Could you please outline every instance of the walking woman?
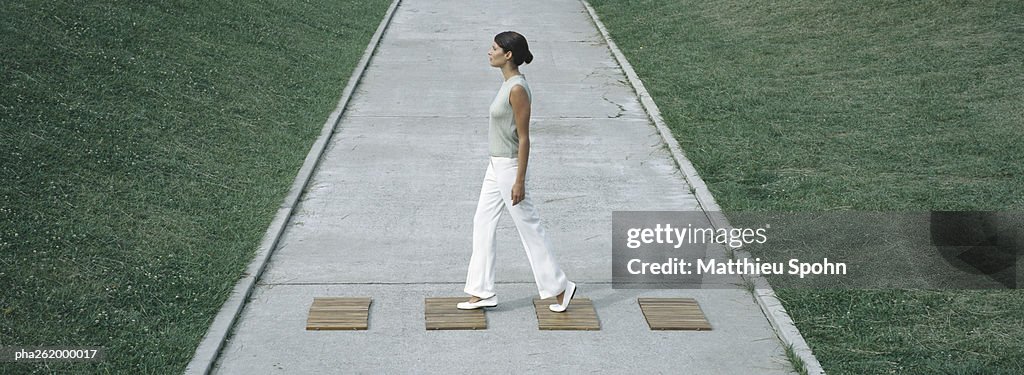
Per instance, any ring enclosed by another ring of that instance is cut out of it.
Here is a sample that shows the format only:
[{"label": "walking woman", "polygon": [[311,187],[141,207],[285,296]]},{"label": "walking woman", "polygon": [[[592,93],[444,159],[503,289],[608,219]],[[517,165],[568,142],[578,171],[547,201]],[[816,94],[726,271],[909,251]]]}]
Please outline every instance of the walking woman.
[{"label": "walking woman", "polygon": [[489,108],[490,118],[489,124],[490,156],[474,219],[473,248],[464,291],[471,295],[470,299],[457,305],[458,309],[472,309],[497,306],[497,300],[494,290],[494,263],[496,246],[495,237],[498,221],[503,209],[507,208],[517,228],[528,257],[541,298],[557,297],[557,303],[549,305],[550,311],[563,312],[568,308],[576,290],[576,284],[568,280],[555,259],[550,241],[545,234],[537,212],[527,192],[527,168],[530,149],[529,128],[531,109],[531,93],[526,80],[519,70],[520,64],[532,62],[533,57],[523,36],[513,31],[506,31],[496,35],[488,53],[490,66],[500,68],[505,80]]}]

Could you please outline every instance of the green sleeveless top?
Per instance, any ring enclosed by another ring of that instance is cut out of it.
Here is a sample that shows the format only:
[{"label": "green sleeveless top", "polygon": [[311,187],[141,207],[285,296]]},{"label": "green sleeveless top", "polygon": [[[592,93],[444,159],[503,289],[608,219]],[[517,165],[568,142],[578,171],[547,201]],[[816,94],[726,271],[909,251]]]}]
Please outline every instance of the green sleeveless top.
[{"label": "green sleeveless top", "polygon": [[527,92],[528,100],[532,101],[532,93],[523,75],[517,75],[505,80],[489,108],[489,129],[490,151],[491,156],[514,158],[518,157],[519,139],[516,128],[513,110],[509,100],[510,91],[516,85],[522,86]]}]

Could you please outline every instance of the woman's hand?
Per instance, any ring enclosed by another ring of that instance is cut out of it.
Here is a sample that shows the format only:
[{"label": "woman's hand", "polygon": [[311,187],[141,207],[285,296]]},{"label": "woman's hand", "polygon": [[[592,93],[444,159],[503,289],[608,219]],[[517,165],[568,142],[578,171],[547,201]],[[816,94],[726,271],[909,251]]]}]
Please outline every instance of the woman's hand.
[{"label": "woman's hand", "polygon": [[516,182],[512,187],[511,191],[511,195],[512,205],[514,206],[521,202],[525,197],[525,188],[524,183]]}]

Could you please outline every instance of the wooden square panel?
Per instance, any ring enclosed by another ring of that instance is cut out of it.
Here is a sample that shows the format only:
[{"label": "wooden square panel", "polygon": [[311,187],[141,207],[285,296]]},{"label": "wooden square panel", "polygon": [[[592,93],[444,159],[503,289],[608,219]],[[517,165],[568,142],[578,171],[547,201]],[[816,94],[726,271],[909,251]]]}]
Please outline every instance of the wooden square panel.
[{"label": "wooden square panel", "polygon": [[600,330],[600,324],[592,302],[589,298],[574,298],[571,303],[567,311],[559,313],[550,311],[548,306],[558,301],[554,298],[542,299],[536,298],[533,300],[540,330]]},{"label": "wooden square panel", "polygon": [[455,306],[460,302],[468,301],[468,297],[436,297],[436,298],[425,298],[425,321],[427,330],[445,330],[486,329],[487,325],[485,313],[483,308],[471,310],[460,310]]},{"label": "wooden square panel", "polygon": [[306,330],[368,330],[368,310],[371,303],[371,297],[316,297],[310,307]]},{"label": "wooden square panel", "polygon": [[650,329],[655,330],[712,330],[711,326],[705,317],[697,301],[692,298],[637,298]]}]

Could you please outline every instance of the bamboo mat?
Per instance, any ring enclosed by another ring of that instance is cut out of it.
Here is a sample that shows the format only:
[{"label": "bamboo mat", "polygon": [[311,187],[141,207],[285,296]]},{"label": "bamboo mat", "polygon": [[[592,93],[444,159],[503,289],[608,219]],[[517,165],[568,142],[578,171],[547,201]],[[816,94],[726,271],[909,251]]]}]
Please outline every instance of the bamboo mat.
[{"label": "bamboo mat", "polygon": [[438,298],[425,298],[425,321],[427,330],[437,330],[486,329],[487,325],[486,317],[483,308],[472,310],[460,310],[455,306],[460,302],[468,301],[468,297],[438,297]]},{"label": "bamboo mat", "polygon": [[637,298],[641,308],[651,330],[708,330],[712,329],[696,300],[692,298]]},{"label": "bamboo mat", "polygon": [[365,297],[350,298],[346,297],[315,297],[310,309],[306,327],[307,330],[368,330],[368,310],[371,303],[371,298]]},{"label": "bamboo mat", "polygon": [[542,299],[536,298],[533,300],[540,330],[600,330],[600,324],[592,302],[589,298],[576,298],[572,299],[568,310],[564,312],[558,313],[550,311],[548,306],[558,301],[554,298]]}]

